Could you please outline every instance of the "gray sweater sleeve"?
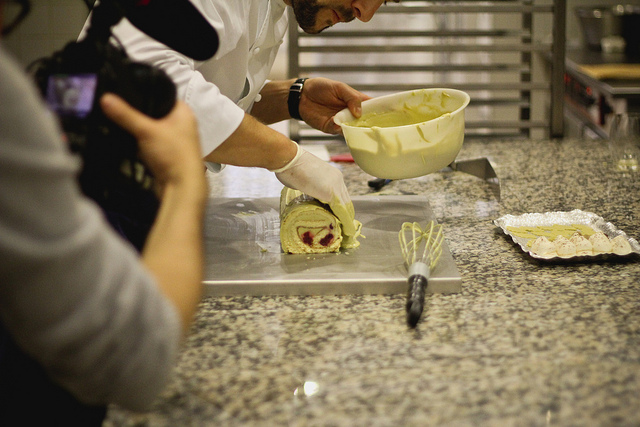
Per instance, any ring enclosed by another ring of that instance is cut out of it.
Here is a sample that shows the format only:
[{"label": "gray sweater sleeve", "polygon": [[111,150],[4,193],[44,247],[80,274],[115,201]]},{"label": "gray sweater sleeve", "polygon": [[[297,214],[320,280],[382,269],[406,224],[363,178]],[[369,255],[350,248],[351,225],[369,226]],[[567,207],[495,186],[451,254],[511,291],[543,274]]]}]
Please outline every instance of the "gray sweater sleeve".
[{"label": "gray sweater sleeve", "polygon": [[161,293],[153,278],[143,267],[134,250],[111,231],[98,208],[81,194],[76,182],[79,163],[67,150],[60,137],[60,130],[41,102],[34,89],[0,46],[0,319],[22,349],[37,360],[53,379],[86,404],[115,403],[134,410],[145,409],[165,384],[178,353],[181,330],[180,320],[174,307]]}]

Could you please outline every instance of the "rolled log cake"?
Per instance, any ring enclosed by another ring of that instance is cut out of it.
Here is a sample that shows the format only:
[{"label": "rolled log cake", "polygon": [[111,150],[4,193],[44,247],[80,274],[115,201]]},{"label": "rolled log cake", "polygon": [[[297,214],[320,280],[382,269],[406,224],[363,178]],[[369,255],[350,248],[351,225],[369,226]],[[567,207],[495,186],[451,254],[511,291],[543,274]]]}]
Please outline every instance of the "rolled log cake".
[{"label": "rolled log cake", "polygon": [[343,240],[342,231],[340,222],[327,205],[297,190],[291,189],[285,186],[281,192],[280,207],[280,237],[282,250],[287,253],[327,253],[339,251]]}]

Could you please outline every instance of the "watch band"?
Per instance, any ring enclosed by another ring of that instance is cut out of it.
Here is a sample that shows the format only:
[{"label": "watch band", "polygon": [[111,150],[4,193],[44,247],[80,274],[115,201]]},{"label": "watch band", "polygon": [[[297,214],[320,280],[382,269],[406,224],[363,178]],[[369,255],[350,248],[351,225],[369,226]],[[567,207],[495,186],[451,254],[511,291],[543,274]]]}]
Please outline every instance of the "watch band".
[{"label": "watch band", "polygon": [[288,110],[290,115],[292,119],[302,120],[299,111],[299,106],[302,92],[305,82],[308,78],[298,78],[292,85],[289,90],[288,101]]}]

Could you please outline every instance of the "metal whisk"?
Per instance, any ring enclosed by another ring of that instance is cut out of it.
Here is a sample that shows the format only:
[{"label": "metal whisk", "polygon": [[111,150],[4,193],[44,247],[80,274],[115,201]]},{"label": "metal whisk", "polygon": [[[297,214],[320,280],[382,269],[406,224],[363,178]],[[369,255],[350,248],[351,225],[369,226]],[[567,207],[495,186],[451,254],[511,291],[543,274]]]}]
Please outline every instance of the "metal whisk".
[{"label": "metal whisk", "polygon": [[408,268],[408,282],[409,286],[406,305],[407,322],[411,328],[416,326],[423,311],[425,296],[431,271],[436,265],[442,252],[441,246],[443,238],[442,226],[430,221],[423,230],[418,222],[404,222],[399,233],[399,240],[402,254]]}]

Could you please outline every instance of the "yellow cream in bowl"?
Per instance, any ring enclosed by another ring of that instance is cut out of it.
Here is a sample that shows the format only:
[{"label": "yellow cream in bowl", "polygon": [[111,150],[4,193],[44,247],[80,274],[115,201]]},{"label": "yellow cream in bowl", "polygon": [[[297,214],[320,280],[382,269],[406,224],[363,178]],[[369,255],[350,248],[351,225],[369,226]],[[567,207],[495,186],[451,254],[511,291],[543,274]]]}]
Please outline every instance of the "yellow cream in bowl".
[{"label": "yellow cream in bowl", "polygon": [[392,127],[412,125],[435,119],[441,116],[446,112],[441,109],[433,106],[422,105],[421,108],[411,107],[405,104],[401,109],[391,111],[375,112],[366,114],[355,120],[345,123],[347,125],[357,127],[365,127],[369,128],[374,127]]},{"label": "yellow cream in bowl", "polygon": [[357,119],[346,109],[335,115],[334,121],[341,126],[346,142],[355,161],[364,171],[379,178],[400,179],[411,178],[429,174],[445,167],[454,160],[461,148],[464,136],[464,111],[470,99],[467,93],[453,89],[421,89],[373,98],[362,103],[362,116]]}]

